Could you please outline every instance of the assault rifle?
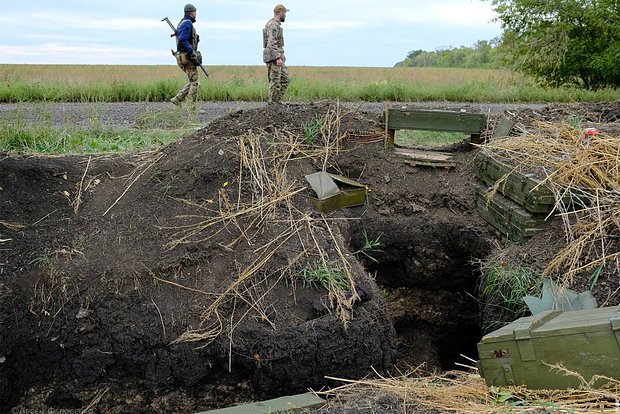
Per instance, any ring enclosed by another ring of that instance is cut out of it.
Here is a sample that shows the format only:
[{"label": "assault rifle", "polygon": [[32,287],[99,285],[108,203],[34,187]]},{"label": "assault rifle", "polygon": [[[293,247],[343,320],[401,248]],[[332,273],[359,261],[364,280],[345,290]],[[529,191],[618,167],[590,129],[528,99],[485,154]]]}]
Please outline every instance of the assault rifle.
[{"label": "assault rifle", "polygon": [[[166,17],[160,21],[164,21],[168,23],[171,28],[172,28],[173,32],[170,36],[170,37],[174,37],[178,35],[176,27],[171,23],[168,17]],[[209,75],[206,70],[202,64],[197,65],[199,66],[205,75],[206,76],[208,77]],[[173,55],[176,56],[175,52],[172,50],[171,50]]]}]

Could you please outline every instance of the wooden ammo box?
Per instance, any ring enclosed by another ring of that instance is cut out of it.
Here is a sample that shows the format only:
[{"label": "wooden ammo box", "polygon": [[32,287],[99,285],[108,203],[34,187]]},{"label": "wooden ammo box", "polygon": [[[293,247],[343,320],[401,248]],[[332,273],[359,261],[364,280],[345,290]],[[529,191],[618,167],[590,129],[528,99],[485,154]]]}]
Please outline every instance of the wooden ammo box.
[{"label": "wooden ammo box", "polygon": [[[577,388],[581,382],[574,376],[567,376],[550,366],[560,365],[570,371],[580,375],[588,382],[595,376],[604,376],[620,381],[620,306],[586,310],[564,312],[558,311],[546,311],[533,316],[521,318],[483,337],[478,346],[479,358],[478,365],[479,371],[489,386],[501,386],[524,385],[532,389],[554,389]],[[605,385],[606,380],[595,380],[593,386],[598,387]]]},{"label": "wooden ammo box", "polygon": [[546,215],[534,214],[527,211],[515,203],[498,193],[489,198],[485,189],[479,185],[475,188],[477,209],[482,217],[497,229],[510,240],[518,243],[522,242],[525,238],[530,237],[541,231],[544,227]]},{"label": "wooden ammo box", "polygon": [[484,153],[481,152],[477,154],[475,162],[477,176],[489,185],[493,186],[501,178],[509,174],[504,182],[498,187],[498,191],[522,206],[527,210],[534,213],[548,213],[552,211],[555,204],[555,196],[546,185],[541,185],[541,181],[535,178],[533,174],[523,174],[513,170],[515,169]]},{"label": "wooden ammo box", "polygon": [[395,130],[403,129],[436,131],[459,132],[470,134],[472,143],[481,143],[481,134],[486,126],[487,119],[484,114],[476,113],[467,113],[464,109],[458,112],[452,111],[444,111],[424,110],[401,108],[390,108],[384,113],[387,132],[385,147],[394,147]]}]

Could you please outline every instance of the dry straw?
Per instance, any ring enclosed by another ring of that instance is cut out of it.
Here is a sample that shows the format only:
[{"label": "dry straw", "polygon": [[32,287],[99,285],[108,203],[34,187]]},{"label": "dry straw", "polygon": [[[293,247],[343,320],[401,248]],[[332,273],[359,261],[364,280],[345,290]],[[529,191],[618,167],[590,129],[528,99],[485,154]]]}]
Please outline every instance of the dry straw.
[{"label": "dry straw", "polygon": [[[593,389],[584,380],[580,389],[558,390],[531,390],[524,387],[489,388],[478,374],[472,371],[451,371],[441,375],[417,376],[410,374],[394,378],[385,378],[378,375],[378,379],[350,380],[328,377],[329,379],[345,383],[345,385],[320,393],[340,405],[348,401],[355,401],[361,397],[379,399],[387,394],[396,397],[401,407],[393,412],[411,413],[422,412],[431,412],[470,414],[513,413],[613,413],[620,409],[620,382],[610,379],[607,388]],[[550,367],[558,370],[559,375],[579,376],[560,367]]]},{"label": "dry straw", "polygon": [[[494,140],[480,147],[483,152],[513,167],[515,171],[537,175],[541,186],[546,186],[555,194],[556,204],[553,214],[557,214],[563,219],[567,244],[547,266],[544,274],[563,274],[564,284],[570,284],[575,275],[611,265],[618,269],[619,252],[617,239],[620,233],[620,139],[604,134],[589,136],[582,131],[567,124],[555,124],[539,122],[530,130],[518,136]],[[502,185],[505,180],[498,180],[495,189]]]},{"label": "dry straw", "polygon": [[[346,326],[351,317],[352,304],[356,297],[355,283],[351,267],[342,251],[337,247],[343,242],[337,239],[327,220],[321,217],[313,217],[297,208],[293,201],[296,196],[307,189],[290,172],[292,163],[307,159],[326,168],[332,155],[340,152],[343,136],[340,127],[341,112],[339,106],[335,104],[324,114],[320,135],[322,145],[309,145],[299,136],[286,130],[279,130],[273,135],[252,132],[238,137],[239,163],[238,185],[234,197],[229,187],[220,189],[218,209],[207,209],[207,216],[198,219],[195,223],[176,227],[168,247],[172,249],[182,244],[206,243],[227,231],[231,238],[224,247],[230,250],[242,242],[253,248],[254,260],[241,266],[234,281],[218,293],[209,297],[209,304],[202,314],[200,327],[186,332],[173,342],[201,342],[200,348],[206,346],[226,332],[232,339],[232,333],[241,321],[251,315],[275,327],[269,315],[275,313],[267,299],[268,295],[278,283],[289,282],[295,271],[314,262],[326,268],[336,262],[348,279],[347,291],[336,285],[328,285],[328,306]],[[266,225],[281,232],[265,243],[261,237]],[[272,265],[274,257],[287,257],[288,262],[285,266]],[[301,249],[296,252],[288,251],[294,240]]]}]

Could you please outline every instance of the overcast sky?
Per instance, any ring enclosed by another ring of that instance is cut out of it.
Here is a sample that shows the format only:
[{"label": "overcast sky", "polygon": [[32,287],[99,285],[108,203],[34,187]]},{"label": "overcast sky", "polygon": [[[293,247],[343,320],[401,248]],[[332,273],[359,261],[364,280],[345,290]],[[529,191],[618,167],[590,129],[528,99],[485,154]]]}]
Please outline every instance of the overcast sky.
[{"label": "overcast sky", "polygon": [[[449,47],[472,46],[479,40],[489,40],[502,34],[489,1],[473,0],[290,0],[284,3],[290,10],[284,23],[285,47],[288,66],[370,66],[389,67],[404,59],[409,51],[420,49],[430,51]],[[169,27],[161,19],[168,16],[175,26],[182,16],[186,1],[170,0],[96,0],[29,0],[25,2],[3,0],[0,15],[0,64],[142,64],[146,65],[175,64],[169,50],[175,45]],[[196,27],[201,37],[200,49],[207,65],[262,65],[262,27],[273,14],[273,8],[278,0],[192,0],[198,12]]]}]

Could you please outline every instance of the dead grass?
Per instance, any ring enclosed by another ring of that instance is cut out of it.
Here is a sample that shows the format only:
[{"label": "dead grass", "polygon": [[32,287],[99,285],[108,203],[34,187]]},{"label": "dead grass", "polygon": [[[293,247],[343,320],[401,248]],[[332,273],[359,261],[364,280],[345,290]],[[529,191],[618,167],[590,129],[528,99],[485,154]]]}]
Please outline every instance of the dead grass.
[{"label": "dead grass", "polygon": [[[362,396],[387,394],[397,397],[402,406],[397,412],[409,413],[420,412],[420,408],[445,413],[476,414],[509,413],[613,413],[620,409],[620,381],[609,379],[606,387],[594,389],[584,380],[580,389],[562,390],[531,390],[524,387],[487,387],[483,379],[475,371],[451,371],[440,375],[418,376],[416,372],[393,378],[378,377],[378,379],[352,380],[328,378],[346,384],[319,394],[327,396],[337,405],[341,401],[354,400]],[[558,371],[560,375],[578,376],[579,375],[559,367],[549,367]]]},{"label": "dead grass", "polygon": [[[496,140],[482,146],[482,151],[514,167],[514,171],[533,174],[554,193],[556,202],[553,214],[558,214],[563,220],[567,244],[548,265],[544,271],[545,275],[562,274],[561,281],[566,285],[570,284],[576,274],[594,271],[598,268],[612,266],[616,272],[620,272],[620,252],[618,248],[617,239],[620,233],[620,138],[607,135],[588,136],[581,130],[566,124],[537,123],[533,129],[518,136]],[[501,179],[495,187],[503,185]]]},{"label": "dead grass", "polygon": [[[339,105],[333,105],[325,115],[321,124],[320,139],[321,145],[309,145],[302,137],[287,131],[279,131],[271,135],[264,133],[249,133],[238,137],[239,163],[238,185],[234,192],[227,186],[220,189],[218,207],[203,206],[206,216],[192,224],[176,227],[167,248],[173,249],[182,244],[204,243],[221,234],[224,228],[232,236],[224,246],[229,251],[242,242],[251,247],[255,259],[240,268],[233,282],[210,299],[210,304],[201,315],[202,327],[184,333],[173,342],[201,342],[202,348],[224,333],[231,336],[236,326],[249,315],[275,326],[270,316],[274,311],[266,299],[276,285],[286,283],[294,289],[300,270],[312,264],[327,268],[335,262],[346,276],[347,286],[327,284],[327,305],[346,326],[351,317],[353,302],[357,299],[354,276],[346,256],[339,247],[342,243],[332,230],[330,221],[323,217],[313,217],[299,210],[292,201],[294,197],[306,190],[306,186],[289,177],[291,163],[304,159],[311,159],[327,168],[332,155],[340,151],[344,134],[339,126],[342,116]],[[266,229],[279,229],[279,233],[266,242],[260,237]],[[286,265],[274,265],[275,256],[287,257]],[[289,251],[293,241],[300,247],[298,251]]]},{"label": "dead grass", "polygon": [[[366,82],[383,82],[390,81],[417,82],[434,86],[471,81],[483,81],[493,78],[505,85],[515,76],[511,72],[503,70],[444,68],[404,68],[339,67],[294,66],[290,67],[291,77],[322,81],[355,82],[362,80]],[[0,65],[0,76],[7,80],[27,79],[37,83],[60,82],[71,85],[80,84],[123,82],[136,82],[142,84],[161,79],[174,79],[179,77],[179,68],[175,65],[51,65]],[[266,80],[265,66],[207,66],[211,77],[219,82],[242,79],[247,82]]]},{"label": "dead grass", "polygon": [[12,222],[0,221],[0,226],[6,227],[8,229],[13,231],[17,231],[22,229],[26,227],[26,226],[21,224]]}]

